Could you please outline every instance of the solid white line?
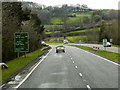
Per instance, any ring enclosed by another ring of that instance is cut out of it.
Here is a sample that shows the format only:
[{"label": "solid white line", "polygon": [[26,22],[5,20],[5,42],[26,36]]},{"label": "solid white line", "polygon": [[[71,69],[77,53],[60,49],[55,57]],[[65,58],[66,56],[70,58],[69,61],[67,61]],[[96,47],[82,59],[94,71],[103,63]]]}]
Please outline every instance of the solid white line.
[{"label": "solid white line", "polygon": [[77,66],[74,67],[77,69]]},{"label": "solid white line", "polygon": [[1,88],[6,84],[4,84],[0,86],[0,88]]},{"label": "solid white line", "polygon": [[79,74],[82,78],[82,74],[80,73]]},{"label": "solid white line", "polygon": [[23,85],[22,84],[33,72],[39,65],[40,63],[41,65],[41,63],[45,58],[46,57],[48,56],[51,51],[52,49],[49,51],[49,53],[47,53],[47,55],[43,58],[41,60],[31,71],[19,84],[15,87],[13,88],[17,88],[21,86],[19,85]]},{"label": "solid white line", "polygon": [[116,65],[120,66],[120,64],[114,62],[102,57],[92,53],[84,50],[82,49],[80,50],[83,50],[85,52],[93,55],[105,60]]},{"label": "solid white line", "polygon": [[87,87],[89,90],[91,90],[91,88],[88,84]]}]

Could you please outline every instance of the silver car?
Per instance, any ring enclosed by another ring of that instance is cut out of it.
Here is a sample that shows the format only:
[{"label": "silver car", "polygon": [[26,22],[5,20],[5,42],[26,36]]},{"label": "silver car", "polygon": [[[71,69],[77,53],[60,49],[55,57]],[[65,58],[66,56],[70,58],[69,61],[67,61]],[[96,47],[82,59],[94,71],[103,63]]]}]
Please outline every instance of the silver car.
[{"label": "silver car", "polygon": [[59,51],[65,52],[65,48],[62,44],[61,46],[57,46],[56,49],[56,53],[61,52]]}]

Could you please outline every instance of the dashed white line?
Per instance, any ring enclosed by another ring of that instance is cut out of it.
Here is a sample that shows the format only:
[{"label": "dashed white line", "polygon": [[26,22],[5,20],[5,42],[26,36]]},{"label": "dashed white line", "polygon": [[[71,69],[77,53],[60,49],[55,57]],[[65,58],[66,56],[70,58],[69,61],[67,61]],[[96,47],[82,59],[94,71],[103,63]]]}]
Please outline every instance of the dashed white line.
[{"label": "dashed white line", "polygon": [[49,53],[48,52],[46,56],[43,57],[45,58],[42,58],[42,59],[31,71],[19,84],[15,87],[13,88],[17,88],[21,86],[19,85],[23,85],[22,84],[33,72],[41,63],[46,57],[47,57],[52,50],[52,48],[49,52]]},{"label": "dashed white line", "polygon": [[76,69],[79,67],[75,66]]},{"label": "dashed white line", "polygon": [[88,84],[87,87],[89,90],[91,90],[91,88]]},{"label": "dashed white line", "polygon": [[79,74],[82,78],[83,75],[80,73]]},{"label": "dashed white line", "polygon": [[74,61],[73,62],[74,64]]}]

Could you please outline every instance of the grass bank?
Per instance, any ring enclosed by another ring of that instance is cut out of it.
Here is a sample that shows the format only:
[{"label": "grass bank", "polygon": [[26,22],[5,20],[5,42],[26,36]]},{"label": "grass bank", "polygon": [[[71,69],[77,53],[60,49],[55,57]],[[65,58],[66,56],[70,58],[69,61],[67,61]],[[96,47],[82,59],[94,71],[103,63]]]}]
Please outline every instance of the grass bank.
[{"label": "grass bank", "polygon": [[[99,50],[95,52],[97,54],[105,57],[109,59],[111,59],[115,61],[120,61],[119,57],[120,59],[120,54],[106,51],[100,50]],[[92,51],[93,51],[93,48],[88,47],[84,46],[74,45],[69,45],[72,46],[77,47],[85,50]]]},{"label": "grass bank", "polygon": [[80,42],[78,41],[81,40],[83,41],[87,39],[87,36],[69,36],[65,38],[67,39],[72,43]]},{"label": "grass bank", "polygon": [[[26,54],[26,58],[23,56],[20,57],[10,61],[6,63],[8,65],[8,69],[3,69],[2,72],[2,82],[4,82],[8,79],[13,75],[14,75],[14,73],[18,71],[34,60],[39,56],[41,55],[49,49],[47,49],[42,51],[40,50],[46,47],[44,47],[40,49],[30,53]],[[1,83],[1,79],[0,81]]]},{"label": "grass bank", "polygon": [[120,45],[111,45],[115,47],[120,47]]}]

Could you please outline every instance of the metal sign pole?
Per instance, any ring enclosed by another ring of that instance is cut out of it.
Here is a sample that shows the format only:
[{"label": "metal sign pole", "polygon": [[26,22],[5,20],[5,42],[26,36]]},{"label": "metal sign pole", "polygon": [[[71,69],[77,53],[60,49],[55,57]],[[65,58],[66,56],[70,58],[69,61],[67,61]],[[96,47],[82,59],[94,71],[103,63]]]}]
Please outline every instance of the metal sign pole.
[{"label": "metal sign pole", "polygon": [[19,57],[19,51],[18,53],[18,59]]}]

